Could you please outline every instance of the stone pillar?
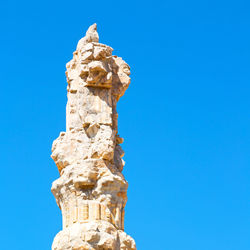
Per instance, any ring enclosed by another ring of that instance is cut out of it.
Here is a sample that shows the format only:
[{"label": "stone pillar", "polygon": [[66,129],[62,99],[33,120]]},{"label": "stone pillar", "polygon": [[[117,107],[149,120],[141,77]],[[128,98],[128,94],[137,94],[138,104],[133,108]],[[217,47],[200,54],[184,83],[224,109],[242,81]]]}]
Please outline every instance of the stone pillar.
[{"label": "stone pillar", "polygon": [[120,145],[124,140],[118,136],[116,104],[120,97],[124,94],[130,83],[130,68],[121,58],[112,55],[112,48],[99,42],[99,38],[96,28],[96,24],[89,27],[85,37],[78,42],[77,49],[73,54],[73,58],[66,66],[66,73],[68,85],[67,90],[68,100],[66,110],[66,132],[61,132],[59,136],[54,142],[52,148],[52,157],[56,164],[60,173],[60,178],[53,182],[52,191],[62,212],[63,222],[63,229],[56,236],[52,246],[52,250],[64,250],[68,249],[79,250],[99,249],[100,250],[109,249],[136,250],[135,241],[124,232],[124,209],[127,199],[127,189],[128,185],[122,173],[124,162],[122,158],[124,153]]}]

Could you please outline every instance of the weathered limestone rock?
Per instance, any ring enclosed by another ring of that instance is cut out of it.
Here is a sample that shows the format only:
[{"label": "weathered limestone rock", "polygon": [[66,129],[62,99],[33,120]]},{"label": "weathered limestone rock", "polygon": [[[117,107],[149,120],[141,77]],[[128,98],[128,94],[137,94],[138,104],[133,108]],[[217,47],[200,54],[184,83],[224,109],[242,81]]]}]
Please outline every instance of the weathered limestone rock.
[{"label": "weathered limestone rock", "polygon": [[78,42],[77,49],[73,54],[73,59],[66,65],[67,69],[66,73],[68,84],[67,90],[68,101],[66,111],[66,132],[61,132],[59,136],[54,142],[52,148],[52,157],[56,164],[60,173],[60,178],[53,182],[52,191],[62,212],[63,222],[63,230],[56,235],[52,246],[52,250],[87,250],[91,249],[106,250],[118,249],[127,250],[135,250],[136,246],[134,240],[124,232],[124,210],[127,199],[127,189],[128,185],[122,173],[124,162],[122,158],[124,153],[120,145],[124,140],[118,136],[116,104],[120,97],[124,94],[130,83],[130,67],[120,58],[112,55],[112,48],[99,43],[99,37],[96,28],[96,24],[89,27],[85,37]]}]

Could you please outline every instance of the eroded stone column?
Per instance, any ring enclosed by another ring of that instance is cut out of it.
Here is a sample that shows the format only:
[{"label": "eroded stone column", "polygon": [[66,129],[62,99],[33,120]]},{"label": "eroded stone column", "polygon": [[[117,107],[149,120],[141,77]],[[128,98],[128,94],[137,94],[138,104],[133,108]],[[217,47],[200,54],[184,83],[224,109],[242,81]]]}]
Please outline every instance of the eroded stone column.
[{"label": "eroded stone column", "polygon": [[66,132],[61,132],[59,137],[54,142],[52,148],[52,157],[56,164],[60,173],[60,178],[53,182],[52,191],[62,212],[63,222],[63,229],[56,236],[52,246],[52,250],[61,250],[72,249],[76,250],[103,249],[136,249],[134,240],[124,232],[124,210],[127,199],[127,189],[128,185],[122,173],[124,162],[122,158],[124,153],[120,145],[124,140],[118,136],[116,104],[120,97],[124,94],[130,83],[130,68],[120,57],[112,56],[112,48],[99,42],[99,38],[95,24],[89,27],[85,37],[78,42],[77,48],[73,55],[73,59],[66,65],[68,100],[66,111]]}]

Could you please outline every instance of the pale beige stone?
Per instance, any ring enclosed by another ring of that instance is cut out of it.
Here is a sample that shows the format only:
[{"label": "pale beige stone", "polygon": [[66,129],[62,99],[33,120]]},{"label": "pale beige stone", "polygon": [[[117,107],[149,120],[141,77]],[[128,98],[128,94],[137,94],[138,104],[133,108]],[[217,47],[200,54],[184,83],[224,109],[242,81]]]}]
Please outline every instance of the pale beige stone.
[{"label": "pale beige stone", "polygon": [[62,132],[52,145],[52,157],[56,164],[60,173],[60,177],[52,183],[52,191],[59,207],[62,211],[63,223],[63,229],[56,236],[52,246],[53,250],[79,249],[120,250],[135,250],[136,246],[134,240],[124,232],[124,210],[127,199],[127,190],[128,184],[121,172],[125,164],[123,160],[124,152],[120,145],[123,141],[118,132],[116,105],[120,97],[124,94],[130,83],[130,68],[120,57],[112,56],[112,48],[99,42],[99,37],[95,24],[89,27],[85,37],[78,42],[77,49],[73,54],[73,59],[66,65],[68,100],[66,108],[66,132]]}]

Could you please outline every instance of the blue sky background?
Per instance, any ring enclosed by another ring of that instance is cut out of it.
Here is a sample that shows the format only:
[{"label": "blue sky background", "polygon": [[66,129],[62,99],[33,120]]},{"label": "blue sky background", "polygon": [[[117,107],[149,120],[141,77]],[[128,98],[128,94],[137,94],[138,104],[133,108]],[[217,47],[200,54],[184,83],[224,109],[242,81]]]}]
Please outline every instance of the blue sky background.
[{"label": "blue sky background", "polygon": [[0,219],[1,250],[43,250],[50,249],[54,237],[61,228],[61,215],[50,189],[52,183],[59,175],[56,167],[50,156],[52,143],[65,128],[66,83],[65,74],[65,65],[70,59],[78,41],[92,23],[97,22],[100,41],[114,48],[114,54],[121,56],[131,67],[132,81],[129,88],[118,104],[119,120],[119,134],[125,138],[124,145],[126,166],[124,172],[129,184],[126,212],[125,231],[135,238],[139,250],[250,250],[250,204],[249,200],[250,182],[250,116],[249,112],[250,70],[250,2],[241,0],[237,1],[159,1],[72,1],[9,1],[0,3],[0,45],[1,55],[0,68],[1,80],[0,103],[0,160],[1,170],[0,193],[1,200]]}]

